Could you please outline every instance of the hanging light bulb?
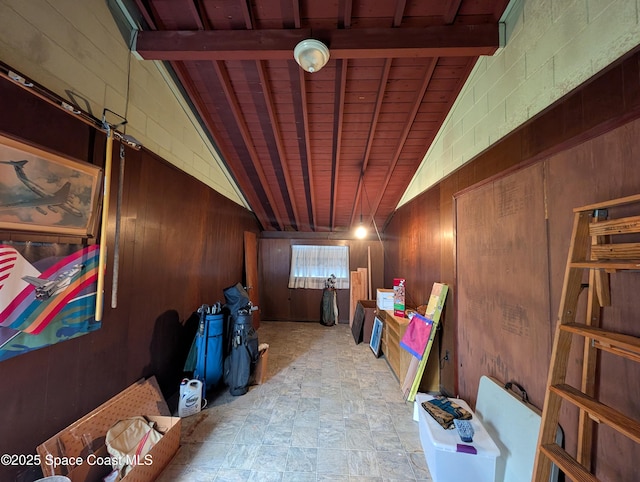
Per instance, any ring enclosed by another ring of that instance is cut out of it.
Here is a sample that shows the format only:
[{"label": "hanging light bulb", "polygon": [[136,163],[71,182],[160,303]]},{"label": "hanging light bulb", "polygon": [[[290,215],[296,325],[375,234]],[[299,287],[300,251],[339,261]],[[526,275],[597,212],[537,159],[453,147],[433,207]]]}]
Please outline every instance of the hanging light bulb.
[{"label": "hanging light bulb", "polygon": [[361,222],[357,227],[355,231],[355,234],[356,238],[360,239],[364,239],[367,235],[367,230],[363,223]]},{"label": "hanging light bulb", "polygon": [[[364,239],[367,235],[367,229],[363,221],[363,198],[360,194],[360,222],[355,231],[355,237],[358,239]],[[361,173],[361,177],[360,179],[364,189],[364,184],[363,173]]]},{"label": "hanging light bulb", "polygon": [[364,223],[363,224],[362,207],[362,202],[361,204],[360,222],[355,231],[355,235],[357,239],[364,239],[367,235],[367,229]]}]

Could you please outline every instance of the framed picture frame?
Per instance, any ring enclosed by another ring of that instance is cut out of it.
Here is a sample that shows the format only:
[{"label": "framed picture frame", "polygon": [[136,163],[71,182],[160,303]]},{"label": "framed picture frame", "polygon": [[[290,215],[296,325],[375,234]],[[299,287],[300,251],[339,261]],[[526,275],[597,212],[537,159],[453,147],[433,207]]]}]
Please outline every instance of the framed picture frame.
[{"label": "framed picture frame", "polygon": [[371,338],[370,343],[370,347],[376,357],[380,357],[380,349],[382,333],[383,326],[383,322],[377,317],[375,317],[374,320]]},{"label": "framed picture frame", "polygon": [[14,139],[0,135],[0,230],[24,231],[85,237],[93,237],[96,231],[99,211],[100,189],[102,185],[102,170],[98,167],[85,162],[68,158]]}]

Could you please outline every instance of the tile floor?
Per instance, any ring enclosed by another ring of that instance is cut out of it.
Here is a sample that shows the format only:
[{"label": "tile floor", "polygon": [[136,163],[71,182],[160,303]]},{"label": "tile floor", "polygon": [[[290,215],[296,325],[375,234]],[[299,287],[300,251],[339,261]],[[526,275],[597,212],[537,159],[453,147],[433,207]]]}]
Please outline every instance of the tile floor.
[{"label": "tile floor", "polygon": [[259,343],[269,343],[268,374],[265,384],[252,387],[244,396],[232,397],[227,390],[210,397],[209,406],[199,414],[183,419],[181,448],[161,477],[162,481],[431,481],[420,442],[417,423],[412,420],[413,406],[402,399],[398,382],[383,358],[375,359],[367,343],[355,344],[348,324],[326,327],[317,323],[263,322],[258,332]]}]

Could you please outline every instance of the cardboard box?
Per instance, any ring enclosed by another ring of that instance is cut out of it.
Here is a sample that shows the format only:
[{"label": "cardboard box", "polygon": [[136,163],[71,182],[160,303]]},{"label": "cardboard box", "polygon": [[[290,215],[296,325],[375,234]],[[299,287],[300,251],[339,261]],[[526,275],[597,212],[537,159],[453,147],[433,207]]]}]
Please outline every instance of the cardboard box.
[{"label": "cardboard box", "polygon": [[254,370],[254,384],[258,385],[262,384],[266,379],[269,344],[263,344],[267,346],[260,345],[259,350],[259,357]]},{"label": "cardboard box", "polygon": [[362,331],[362,341],[365,343],[370,343],[373,327],[375,315],[376,303],[372,300],[360,300],[358,304],[361,304],[364,311],[364,319]]},{"label": "cardboard box", "polygon": [[379,310],[393,310],[394,308],[393,304],[394,296],[394,289],[377,289],[377,293],[376,304]]},{"label": "cardboard box", "polygon": [[[460,438],[456,429],[446,430],[422,407],[422,403],[434,397],[427,394],[417,394],[414,407],[418,412],[418,418],[420,438],[429,470],[434,482],[456,482],[463,481],[486,482],[495,482],[496,461],[500,454],[499,449],[477,417],[473,416],[470,422],[475,432],[471,443],[463,443]],[[462,399],[450,399],[454,402],[473,413],[467,404]]]},{"label": "cardboard box", "polygon": [[108,460],[109,455],[104,444],[104,438],[110,427],[120,420],[138,415],[142,415],[157,423],[157,429],[164,434],[160,441],[150,450],[147,457],[141,458],[140,463],[131,470],[123,480],[127,482],[150,482],[155,480],[177,452],[180,444],[181,421],[180,417],[172,417],[155,378],[137,382],[37,447],[44,476],[64,475],[74,482],[88,482],[99,481],[112,470]]}]

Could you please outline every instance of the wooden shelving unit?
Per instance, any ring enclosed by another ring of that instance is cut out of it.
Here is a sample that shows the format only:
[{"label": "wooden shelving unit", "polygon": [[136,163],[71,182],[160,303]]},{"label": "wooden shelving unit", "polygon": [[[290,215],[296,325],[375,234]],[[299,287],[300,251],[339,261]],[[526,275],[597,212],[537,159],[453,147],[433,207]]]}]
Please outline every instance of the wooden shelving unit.
[{"label": "wooden shelving unit", "polygon": [[385,356],[392,370],[402,385],[408,369],[412,355],[400,347],[400,342],[406,330],[409,323],[409,319],[395,316],[391,311],[383,310],[377,310],[377,315],[383,322],[383,330],[381,340],[381,349]]}]

